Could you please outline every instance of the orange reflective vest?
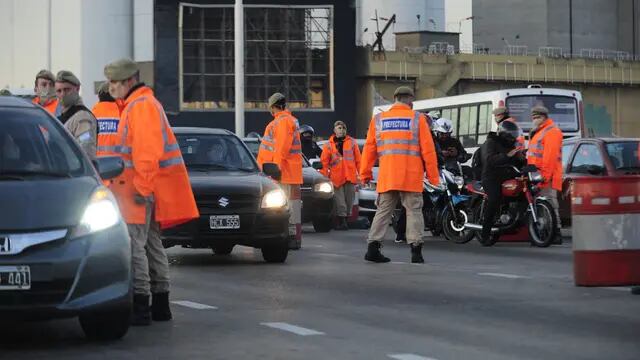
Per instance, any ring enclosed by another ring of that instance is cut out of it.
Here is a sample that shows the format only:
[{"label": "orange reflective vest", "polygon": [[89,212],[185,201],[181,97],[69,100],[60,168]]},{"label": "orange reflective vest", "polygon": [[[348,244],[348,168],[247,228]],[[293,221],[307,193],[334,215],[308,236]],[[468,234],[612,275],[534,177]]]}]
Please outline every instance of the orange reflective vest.
[{"label": "orange reflective vest", "polygon": [[358,171],[360,164],[361,155],[358,147],[354,139],[347,135],[343,143],[343,154],[341,155],[337,148],[335,135],[332,135],[329,140],[324,146],[321,156],[321,161],[323,165],[322,174],[330,178],[335,187],[341,187],[347,182],[354,184],[358,184]]},{"label": "orange reflective vest", "polygon": [[545,180],[541,186],[544,188],[549,187],[561,191],[562,189],[562,177],[563,173],[562,164],[562,155],[561,157],[563,135],[562,131],[556,126],[552,119],[548,118],[538,129],[533,130],[531,133],[527,155],[527,160],[528,164],[537,166]]},{"label": "orange reflective vest", "polygon": [[62,111],[62,107],[59,101],[56,97],[49,99],[44,105],[40,105],[40,97],[36,97],[32,100],[32,104],[33,103],[41,106],[46,110],[52,115],[56,117],[60,115]]},{"label": "orange reflective vest", "polygon": [[372,179],[372,167],[379,158],[379,174],[377,184],[377,191],[381,193],[393,190],[422,193],[425,174],[430,182],[435,185],[440,184],[436,151],[428,124],[425,115],[411,109],[408,105],[396,103],[388,111],[377,114],[371,120],[362,157],[360,172],[363,181],[368,181]]},{"label": "orange reflective vest", "polygon": [[120,140],[118,137],[118,125],[120,121],[120,109],[116,102],[103,101],[105,102],[99,102],[93,107],[92,112],[97,120],[98,131],[96,156],[110,156],[118,154],[117,149]]},{"label": "orange reflective vest", "polygon": [[257,160],[260,166],[265,163],[274,163],[278,165],[282,175],[280,183],[285,184],[302,184],[302,163],[301,146],[298,121],[289,111],[285,110],[275,114],[273,119],[267,126],[259,148]]},{"label": "orange reflective vest", "polygon": [[117,135],[119,142],[117,151],[124,160],[125,170],[121,175],[113,180],[110,187],[116,196],[124,219],[129,224],[145,224],[146,207],[135,203],[134,198],[135,194],[153,198],[155,205],[155,221],[159,222],[163,229],[186,222],[199,216],[186,169],[179,147],[162,106],[154,96],[150,88],[142,86],[131,93],[125,100],[125,107],[121,115]]}]

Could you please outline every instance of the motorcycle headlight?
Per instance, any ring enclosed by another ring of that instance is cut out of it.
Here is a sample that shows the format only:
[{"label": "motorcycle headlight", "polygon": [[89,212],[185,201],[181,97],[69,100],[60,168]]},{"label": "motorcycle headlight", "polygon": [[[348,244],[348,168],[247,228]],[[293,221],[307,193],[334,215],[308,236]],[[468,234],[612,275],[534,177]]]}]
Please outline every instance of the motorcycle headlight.
[{"label": "motorcycle headlight", "polygon": [[540,172],[538,171],[533,171],[535,172],[530,172],[528,173],[529,179],[531,183],[535,184],[543,182],[543,178]]},{"label": "motorcycle headlight", "polygon": [[333,190],[333,185],[329,182],[322,182],[314,185],[314,190],[315,192],[328,193],[333,193],[334,189]]},{"label": "motorcycle headlight", "polygon": [[464,187],[464,178],[461,176],[455,176],[454,178],[454,182],[460,190],[461,189]]},{"label": "motorcycle headlight", "polygon": [[286,206],[287,202],[287,197],[285,193],[282,189],[275,189],[266,193],[263,197],[261,205],[262,208],[281,208]]},{"label": "motorcycle headlight", "polygon": [[81,218],[80,222],[73,231],[73,237],[78,237],[87,235],[107,229],[116,225],[121,219],[120,213],[115,199],[109,190],[101,186],[92,194]]}]

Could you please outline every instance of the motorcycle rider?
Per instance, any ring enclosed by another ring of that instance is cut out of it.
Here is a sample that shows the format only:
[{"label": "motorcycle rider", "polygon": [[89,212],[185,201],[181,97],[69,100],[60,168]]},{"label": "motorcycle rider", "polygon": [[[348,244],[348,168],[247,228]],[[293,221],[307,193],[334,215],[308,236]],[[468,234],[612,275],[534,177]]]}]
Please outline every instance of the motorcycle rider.
[{"label": "motorcycle rider", "polygon": [[517,140],[521,135],[521,130],[515,122],[511,121],[502,121],[498,126],[497,132],[490,132],[485,142],[478,151],[481,151],[482,171],[482,186],[488,197],[485,207],[480,241],[482,245],[486,246],[490,245],[491,228],[493,227],[496,213],[500,207],[502,198],[501,187],[502,183],[513,176],[512,171],[508,166],[511,165],[518,167],[523,167],[526,163],[526,159],[524,151],[516,146]]},{"label": "motorcycle rider", "polygon": [[[441,154],[443,157],[445,162],[445,166],[453,168],[457,168],[457,161],[463,162],[468,160],[468,154],[458,139],[452,136],[453,126],[451,120],[444,118],[440,118],[435,121],[434,130],[436,136],[436,140],[441,150]],[[447,166],[451,164],[453,166]]]},{"label": "motorcycle rider", "polygon": [[306,158],[310,160],[311,159],[320,158],[322,152],[322,148],[318,146],[314,140],[314,129],[309,125],[302,125],[299,130],[301,139],[302,151]]}]

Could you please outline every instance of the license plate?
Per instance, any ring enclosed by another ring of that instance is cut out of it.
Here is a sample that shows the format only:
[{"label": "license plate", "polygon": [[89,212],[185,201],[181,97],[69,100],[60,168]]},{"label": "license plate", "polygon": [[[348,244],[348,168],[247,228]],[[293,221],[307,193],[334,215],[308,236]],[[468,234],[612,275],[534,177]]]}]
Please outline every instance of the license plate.
[{"label": "license plate", "polygon": [[30,266],[0,266],[0,290],[29,290],[31,287],[31,283]]},{"label": "license plate", "polygon": [[215,230],[222,229],[240,229],[240,215],[216,215],[214,216],[210,216],[210,228]]}]

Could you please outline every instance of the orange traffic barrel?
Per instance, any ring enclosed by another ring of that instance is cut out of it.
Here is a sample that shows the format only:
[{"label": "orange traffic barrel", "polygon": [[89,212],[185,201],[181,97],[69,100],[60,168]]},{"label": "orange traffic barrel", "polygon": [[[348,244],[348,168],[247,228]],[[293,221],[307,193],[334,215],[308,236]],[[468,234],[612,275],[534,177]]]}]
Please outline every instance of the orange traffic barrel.
[{"label": "orange traffic barrel", "polygon": [[589,177],[575,179],[571,185],[572,197],[572,235],[574,262],[574,281],[576,286],[624,286],[640,284],[640,176],[622,176],[620,177]]}]

